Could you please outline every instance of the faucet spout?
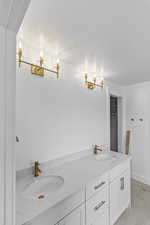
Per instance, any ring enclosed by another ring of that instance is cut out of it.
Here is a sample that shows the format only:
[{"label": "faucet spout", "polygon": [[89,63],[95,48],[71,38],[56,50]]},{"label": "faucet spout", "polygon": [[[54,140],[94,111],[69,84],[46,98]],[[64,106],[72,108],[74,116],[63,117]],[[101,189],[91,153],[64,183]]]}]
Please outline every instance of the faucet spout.
[{"label": "faucet spout", "polygon": [[40,166],[40,163],[37,161],[35,161],[34,166],[34,176],[37,177],[41,174],[42,170],[41,172]]},{"label": "faucet spout", "polygon": [[104,150],[101,148],[102,147],[95,144],[93,150],[94,154],[98,154],[98,151],[102,152]]}]

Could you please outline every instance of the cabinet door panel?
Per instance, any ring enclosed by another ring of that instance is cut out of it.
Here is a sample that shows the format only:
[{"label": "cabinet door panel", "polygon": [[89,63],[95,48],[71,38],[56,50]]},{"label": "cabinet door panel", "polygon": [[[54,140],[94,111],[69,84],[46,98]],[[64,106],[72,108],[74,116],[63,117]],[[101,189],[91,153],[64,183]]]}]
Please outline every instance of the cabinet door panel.
[{"label": "cabinet door panel", "polygon": [[130,170],[129,170],[122,174],[117,178],[110,184],[110,223],[111,225],[115,223],[116,221],[127,207],[130,202]]},{"label": "cabinet door panel", "polygon": [[108,225],[108,217],[105,212],[103,215],[99,216],[100,217],[96,219],[96,218],[92,221],[94,222],[88,223],[86,224],[93,225]]},{"label": "cabinet door panel", "polygon": [[69,215],[64,218],[59,224],[60,225],[85,225],[85,206],[82,206],[80,207],[74,211]]}]

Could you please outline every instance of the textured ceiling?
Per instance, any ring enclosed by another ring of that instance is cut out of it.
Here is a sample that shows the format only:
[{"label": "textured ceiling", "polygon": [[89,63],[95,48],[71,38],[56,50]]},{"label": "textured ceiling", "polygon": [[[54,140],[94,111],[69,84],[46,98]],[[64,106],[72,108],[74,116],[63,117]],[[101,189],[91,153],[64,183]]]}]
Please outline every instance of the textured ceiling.
[{"label": "textured ceiling", "polygon": [[104,66],[105,72],[105,76],[108,80],[122,85],[126,85],[150,80],[150,0],[112,0],[59,0],[32,0],[26,15],[24,19],[22,28],[19,35],[23,37],[31,46],[35,44],[35,48],[39,46],[38,41],[41,34],[44,38],[45,48],[48,51],[52,51],[53,47],[52,46],[56,44],[59,45],[63,55],[65,65],[69,64],[77,66],[78,63],[82,63],[85,57],[92,61],[96,60],[97,64]]}]

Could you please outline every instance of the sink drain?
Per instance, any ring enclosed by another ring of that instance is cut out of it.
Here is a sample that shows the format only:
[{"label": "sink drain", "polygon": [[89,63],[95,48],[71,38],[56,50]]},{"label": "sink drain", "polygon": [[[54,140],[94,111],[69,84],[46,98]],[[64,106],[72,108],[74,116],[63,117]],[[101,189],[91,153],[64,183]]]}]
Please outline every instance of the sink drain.
[{"label": "sink drain", "polygon": [[38,199],[44,199],[46,197],[42,194],[38,196]]}]

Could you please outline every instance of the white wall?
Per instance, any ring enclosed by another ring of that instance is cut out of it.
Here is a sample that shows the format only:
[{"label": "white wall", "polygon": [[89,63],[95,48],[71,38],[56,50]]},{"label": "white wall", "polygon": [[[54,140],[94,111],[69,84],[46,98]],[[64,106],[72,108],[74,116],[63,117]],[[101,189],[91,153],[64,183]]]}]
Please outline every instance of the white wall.
[{"label": "white wall", "polygon": [[[129,129],[132,131],[131,142],[130,151],[133,157],[133,163],[132,167],[133,177],[143,182],[150,184],[150,82],[147,82],[139,84],[130,86],[126,88],[126,121],[127,129]],[[138,119],[142,118],[144,122],[142,122]],[[131,118],[135,119],[133,120],[135,121],[131,121]]]},{"label": "white wall", "polygon": [[58,81],[51,73],[48,81],[44,79],[30,74],[30,68],[25,66],[20,69],[17,69],[17,116],[16,114],[17,128],[16,135],[19,136],[20,142],[16,144],[17,158],[17,170],[31,166],[31,163],[36,160],[42,161],[42,162],[68,154],[81,151],[90,148],[93,143],[102,144],[107,144],[106,135],[106,91],[98,88],[92,91],[83,86],[82,82],[75,77],[75,73],[72,69],[64,71],[61,78]]},{"label": "white wall", "polygon": [[0,27],[0,43],[3,43],[1,48],[0,63],[0,84],[0,125],[1,123],[0,130],[0,140],[1,138],[0,147],[0,200],[1,198],[0,205],[0,224],[4,224],[4,193],[5,188],[4,181],[5,181],[4,174],[5,168],[4,155],[4,134],[5,124],[4,120],[5,114],[4,99],[4,89],[3,85],[4,83],[3,79],[4,79],[2,75],[5,74],[5,65],[4,61],[5,57],[5,43],[6,39],[5,28],[1,26]]},{"label": "white wall", "polygon": [[14,146],[15,140],[15,108],[16,74],[16,34],[21,23],[26,10],[30,0],[25,0],[21,1],[17,0],[8,0],[6,1],[0,0],[0,41],[1,45],[0,64],[0,225],[15,225],[15,190],[16,176],[15,169],[15,150]]},{"label": "white wall", "polygon": [[[29,167],[36,160],[42,162],[69,154],[81,151],[90,148],[93,143],[102,144],[107,148],[109,143],[108,136],[108,101],[107,88],[103,90],[98,88],[92,91],[87,89],[83,84],[80,78],[76,78],[76,70],[72,67],[65,68],[59,80],[58,80],[51,74],[49,74],[49,79],[47,80],[30,74],[30,68],[22,65],[21,69],[17,69],[17,90],[16,94],[17,98],[17,116],[16,114],[17,128],[16,135],[19,136],[20,142],[16,144],[17,157],[16,160],[17,163],[16,168],[18,170]],[[120,87],[114,85],[113,88],[120,93]]]}]

